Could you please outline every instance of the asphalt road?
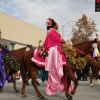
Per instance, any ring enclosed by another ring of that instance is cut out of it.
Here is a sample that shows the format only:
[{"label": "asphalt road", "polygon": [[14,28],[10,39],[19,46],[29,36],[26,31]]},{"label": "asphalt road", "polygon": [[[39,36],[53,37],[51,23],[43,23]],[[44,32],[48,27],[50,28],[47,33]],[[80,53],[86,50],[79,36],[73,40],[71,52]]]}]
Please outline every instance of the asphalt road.
[{"label": "asphalt road", "polygon": [[[79,84],[76,92],[73,98],[73,100],[100,100],[100,87],[95,79],[93,80],[94,86],[95,87],[90,87],[89,82],[89,78],[88,81],[79,81]],[[15,93],[13,89],[13,84],[11,83],[7,83],[7,81],[4,88],[4,92],[0,93],[0,100],[24,100],[24,99],[27,100],[39,100],[39,98],[37,97],[33,87],[32,86],[30,81],[30,86],[27,86],[26,88],[26,92],[27,98],[25,98],[23,99],[22,97],[20,93]],[[47,100],[67,100],[64,94],[65,93],[62,93],[56,92],[56,94],[52,96],[51,97],[46,94],[45,91],[46,83],[42,83],[39,79],[39,81],[41,85],[39,86],[38,87],[41,93],[45,98]],[[17,81],[17,86],[20,91],[21,89],[22,83],[21,81]]]}]

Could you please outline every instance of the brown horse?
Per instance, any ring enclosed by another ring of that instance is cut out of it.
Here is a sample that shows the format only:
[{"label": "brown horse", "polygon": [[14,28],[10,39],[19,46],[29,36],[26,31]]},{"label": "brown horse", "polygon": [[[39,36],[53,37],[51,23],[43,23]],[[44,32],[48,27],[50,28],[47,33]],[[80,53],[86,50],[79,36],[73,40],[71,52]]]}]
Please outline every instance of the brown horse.
[{"label": "brown horse", "polygon": [[[14,59],[20,63],[20,70],[23,70],[21,68],[25,66],[23,62],[23,57],[24,57],[24,54],[27,47],[24,47],[25,48],[17,49],[17,50],[15,50],[8,52],[10,56],[11,55]],[[13,80],[13,88],[14,88],[15,92],[19,92],[19,90],[17,89],[17,87],[16,87],[16,75],[17,75],[17,71],[16,70],[12,70],[4,62],[5,72],[6,72],[6,77],[8,79],[8,75],[11,74],[12,77],[12,80]],[[24,71],[21,71],[22,73],[21,74],[23,74],[22,76],[26,73],[26,69],[25,72]],[[2,91],[4,91],[1,89]],[[29,46],[29,45],[28,45]],[[23,78],[23,77],[22,77]]]},{"label": "brown horse", "polygon": [[[40,67],[36,65],[36,64],[31,61],[31,59],[33,56],[33,48],[29,51],[25,52],[24,59],[24,61],[29,73],[25,76],[25,77],[21,91],[22,97],[26,97],[25,90],[26,85],[29,78],[32,78],[32,82],[33,86],[35,89],[36,93],[39,98],[44,100],[44,98],[39,91],[36,84],[37,74],[38,69],[40,69]],[[63,68],[64,75],[66,75],[67,79],[67,87],[65,93],[65,94],[68,99],[68,100],[72,100],[72,96],[75,94],[77,86],[78,86],[78,81],[75,76],[74,71],[75,73],[75,67],[73,67],[73,65],[68,62],[67,61],[67,65],[64,67]],[[83,57],[87,54],[90,53],[90,49],[92,48],[92,43],[93,45],[94,41],[85,41],[87,42],[80,43],[76,45],[73,45],[73,48],[78,48],[76,49],[77,53],[77,57]],[[71,81],[71,79],[74,83],[74,87],[70,94],[69,93],[69,88]],[[24,72],[24,69],[23,70]]]}]

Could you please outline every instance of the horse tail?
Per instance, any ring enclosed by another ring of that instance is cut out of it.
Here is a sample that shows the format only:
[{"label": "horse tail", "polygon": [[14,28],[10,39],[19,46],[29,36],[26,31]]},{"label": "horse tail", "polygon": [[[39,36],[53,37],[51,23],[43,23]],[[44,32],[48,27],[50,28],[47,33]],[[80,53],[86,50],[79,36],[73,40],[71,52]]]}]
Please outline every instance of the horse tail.
[{"label": "horse tail", "polygon": [[[21,72],[21,74],[23,81],[24,81],[26,74],[27,76],[28,71],[26,66],[27,66],[25,63],[25,58],[27,55],[27,53],[33,55],[33,52],[34,50],[32,46],[29,46],[30,50],[29,51],[24,53],[22,63],[22,67],[20,68]],[[29,59],[30,59],[30,58],[29,57]]]},{"label": "horse tail", "polygon": [[23,56],[21,64],[20,71],[22,78],[23,82],[25,77],[26,76],[27,70],[24,60],[24,57]]}]

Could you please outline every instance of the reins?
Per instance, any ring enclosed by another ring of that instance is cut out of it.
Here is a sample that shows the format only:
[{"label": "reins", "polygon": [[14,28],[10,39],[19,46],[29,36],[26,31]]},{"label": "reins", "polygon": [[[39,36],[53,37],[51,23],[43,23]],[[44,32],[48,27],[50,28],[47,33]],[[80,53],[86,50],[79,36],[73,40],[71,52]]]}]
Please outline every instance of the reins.
[{"label": "reins", "polygon": [[[86,55],[87,54],[82,51],[69,44],[66,44],[70,46],[74,49],[82,54]],[[95,59],[91,56],[87,55],[87,57],[94,60]],[[91,52],[91,49],[90,50]]]}]

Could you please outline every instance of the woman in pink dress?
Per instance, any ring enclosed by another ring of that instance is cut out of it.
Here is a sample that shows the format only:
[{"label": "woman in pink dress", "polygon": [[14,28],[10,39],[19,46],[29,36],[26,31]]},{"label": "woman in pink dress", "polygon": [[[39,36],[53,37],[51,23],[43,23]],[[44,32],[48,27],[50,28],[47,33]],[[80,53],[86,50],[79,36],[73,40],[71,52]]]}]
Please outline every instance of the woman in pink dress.
[{"label": "woman in pink dress", "polygon": [[62,52],[62,43],[66,43],[65,42],[61,37],[59,33],[57,32],[58,26],[58,25],[53,19],[49,18],[46,22],[47,28],[47,35],[43,45],[43,48],[48,52],[48,56],[44,59],[39,56],[38,52],[38,48],[36,49],[34,53],[34,58],[33,56],[32,61],[36,64],[41,67],[44,67],[47,72],[48,70],[48,79],[47,83],[46,92],[48,95],[52,95],[58,90],[60,92],[64,92],[66,88],[66,79],[63,73],[63,66],[67,65],[66,64],[66,59],[63,53]]}]

